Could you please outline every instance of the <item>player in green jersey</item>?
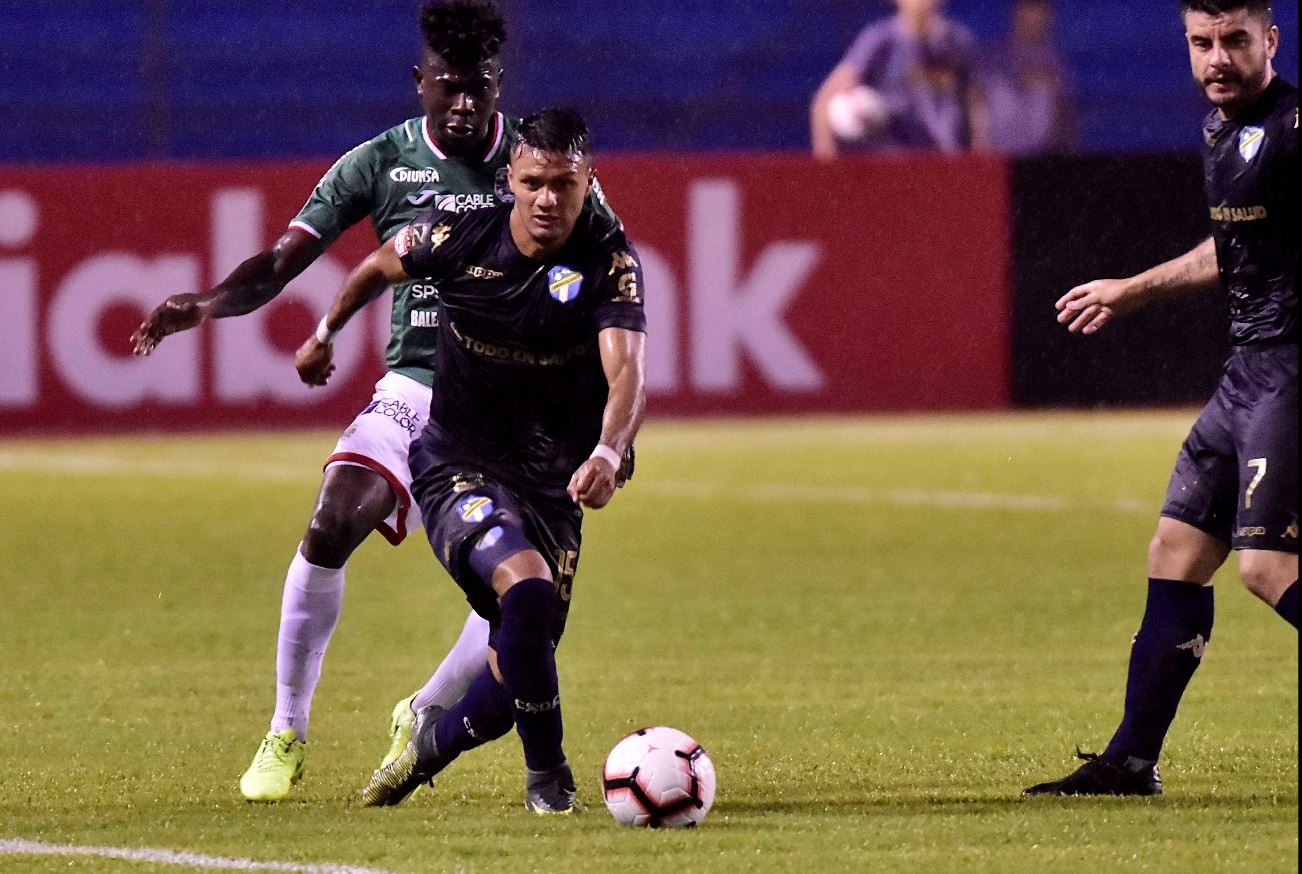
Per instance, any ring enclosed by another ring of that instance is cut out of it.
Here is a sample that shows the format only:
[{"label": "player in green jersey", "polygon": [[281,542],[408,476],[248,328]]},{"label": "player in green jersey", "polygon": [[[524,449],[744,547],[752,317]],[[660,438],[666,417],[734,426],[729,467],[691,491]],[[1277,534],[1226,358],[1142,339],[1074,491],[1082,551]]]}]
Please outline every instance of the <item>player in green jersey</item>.
[{"label": "player in green jersey", "polygon": [[[498,55],[506,36],[503,19],[489,0],[432,0],[419,13],[425,44],[413,74],[423,113],[346,153],[325,175],[298,216],[273,246],[241,263],[222,283],[202,293],[172,295],[150,314],[132,338],[136,354],[148,355],[166,335],[197,327],[208,319],[246,315],[271,301],[347,229],[368,216],[382,243],[429,206],[462,211],[500,202],[514,123],[496,110],[502,73]],[[341,608],[346,560],[375,529],[396,545],[421,523],[411,496],[407,449],[422,428],[430,406],[437,295],[428,283],[412,282],[394,286],[392,332],[386,353],[387,372],[377,385],[374,398],[347,429],[326,464],[316,507],[286,576],[278,641],[276,707],[270,726],[239,786],[247,800],[274,801],[284,798],[302,775],[310,704]],[[451,707],[486,662],[488,625],[472,611],[456,644],[424,687],[395,707],[390,723],[391,752],[407,746],[414,705]],[[355,302],[337,301],[311,341],[299,353],[300,370],[330,355],[331,325],[343,325]]]}]

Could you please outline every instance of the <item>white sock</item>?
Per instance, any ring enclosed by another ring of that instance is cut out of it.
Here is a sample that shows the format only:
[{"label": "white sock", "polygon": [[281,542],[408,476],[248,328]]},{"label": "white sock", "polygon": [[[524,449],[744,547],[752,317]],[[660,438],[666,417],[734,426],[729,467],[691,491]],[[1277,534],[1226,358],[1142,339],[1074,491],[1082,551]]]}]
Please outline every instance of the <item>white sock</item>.
[{"label": "white sock", "polygon": [[311,702],[321,671],[324,655],[340,615],[345,581],[344,569],[321,568],[310,563],[297,550],[287,574],[283,595],[277,649],[276,709],[271,722],[271,731],[279,731],[289,727],[295,729],[299,740],[306,740]]},{"label": "white sock", "polygon": [[464,695],[470,684],[487,664],[488,652],[489,622],[472,611],[466,621],[458,639],[431,677],[413,699],[412,708],[414,712],[431,705],[437,705],[448,710]]}]

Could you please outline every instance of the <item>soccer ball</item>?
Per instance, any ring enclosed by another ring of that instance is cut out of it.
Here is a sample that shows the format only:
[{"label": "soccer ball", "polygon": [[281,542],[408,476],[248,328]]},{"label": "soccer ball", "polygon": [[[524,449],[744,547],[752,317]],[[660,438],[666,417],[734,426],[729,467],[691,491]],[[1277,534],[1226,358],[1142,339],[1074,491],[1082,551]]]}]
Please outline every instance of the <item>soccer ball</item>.
[{"label": "soccer ball", "polygon": [[871,138],[885,128],[890,119],[889,109],[882,97],[877,91],[866,86],[856,86],[833,96],[827,105],[827,116],[829,124],[836,136],[843,141],[854,142]]},{"label": "soccer ball", "polygon": [[716,782],[714,764],[699,743],[683,732],[670,727],[658,726],[638,730],[621,740],[608,754],[603,775],[603,793],[605,804],[614,818],[623,825],[657,828],[697,826],[705,817],[714,801]]}]

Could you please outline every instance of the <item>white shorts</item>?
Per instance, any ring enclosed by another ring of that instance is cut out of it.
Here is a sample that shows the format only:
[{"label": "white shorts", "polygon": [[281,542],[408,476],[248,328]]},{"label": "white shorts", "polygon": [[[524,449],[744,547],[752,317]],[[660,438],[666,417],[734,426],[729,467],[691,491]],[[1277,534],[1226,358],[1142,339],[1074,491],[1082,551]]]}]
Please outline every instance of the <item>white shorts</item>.
[{"label": "white shorts", "polygon": [[408,458],[410,445],[419,436],[427,419],[432,397],[431,389],[408,377],[389,371],[377,384],[372,400],[357,416],[341,436],[325,465],[350,464],[367,468],[382,476],[390,485],[397,499],[394,511],[376,527],[391,544],[397,545],[421,525],[419,509],[411,495],[411,475]]}]

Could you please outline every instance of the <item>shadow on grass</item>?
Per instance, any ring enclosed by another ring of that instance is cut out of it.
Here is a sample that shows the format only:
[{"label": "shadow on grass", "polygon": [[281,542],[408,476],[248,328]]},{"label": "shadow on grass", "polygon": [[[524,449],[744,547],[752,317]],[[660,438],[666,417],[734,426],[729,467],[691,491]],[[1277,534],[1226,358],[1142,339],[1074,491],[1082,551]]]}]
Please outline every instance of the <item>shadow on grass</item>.
[{"label": "shadow on grass", "polygon": [[844,815],[865,814],[879,815],[886,814],[943,816],[989,814],[1082,808],[1093,810],[1113,810],[1154,809],[1176,811],[1223,809],[1277,809],[1297,811],[1298,792],[1274,795],[1261,795],[1223,793],[1190,795],[1175,794],[1150,798],[1085,797],[1047,797],[1023,798],[1015,794],[1006,796],[864,797],[822,797],[818,798],[733,800],[717,805],[712,812],[714,819],[724,815],[741,817],[767,815],[816,816],[820,814]]}]

